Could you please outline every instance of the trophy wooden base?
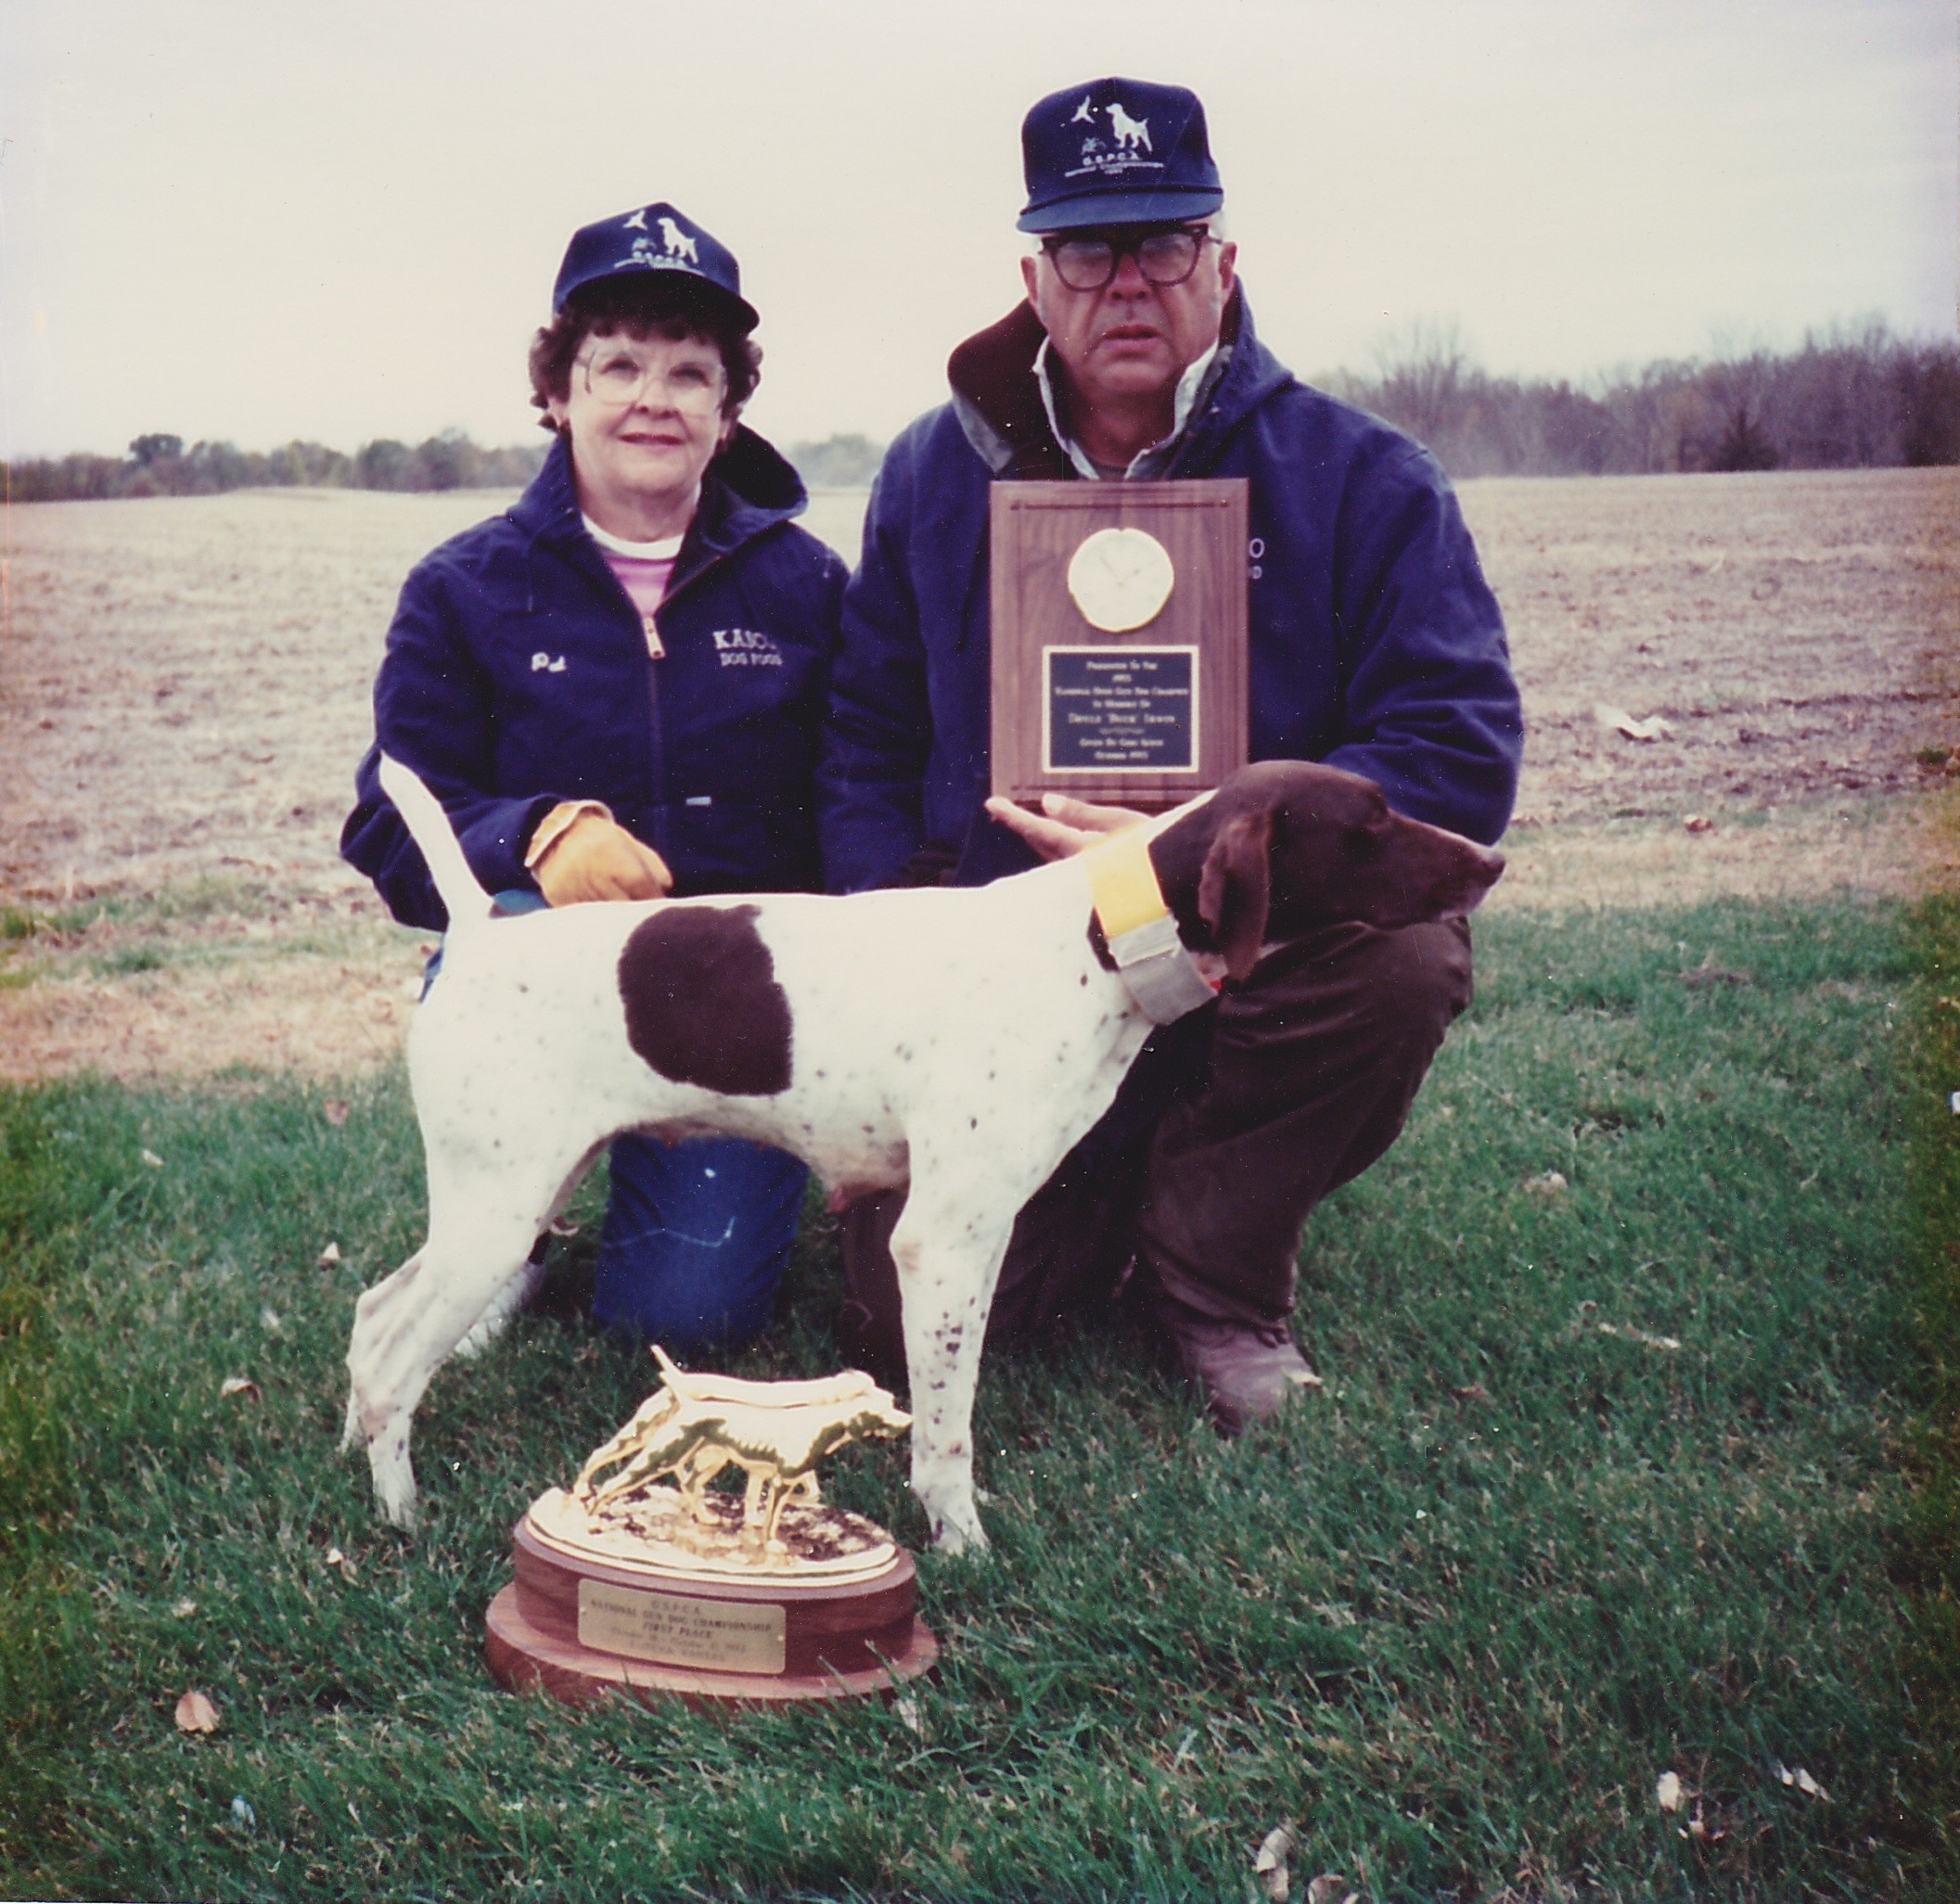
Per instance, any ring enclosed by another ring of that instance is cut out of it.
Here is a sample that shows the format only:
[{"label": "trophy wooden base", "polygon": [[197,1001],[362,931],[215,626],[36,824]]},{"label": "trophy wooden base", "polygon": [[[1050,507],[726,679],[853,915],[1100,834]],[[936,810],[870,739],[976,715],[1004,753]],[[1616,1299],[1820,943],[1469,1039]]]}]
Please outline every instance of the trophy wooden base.
[{"label": "trophy wooden base", "polygon": [[766,1703],[883,1693],[929,1669],[938,1657],[938,1642],[916,1614],[916,1571],[910,1554],[898,1548],[868,1576],[828,1579],[762,1572],[743,1578],[596,1555],[553,1539],[532,1511],[519,1525],[514,1539],[515,1580],[493,1598],[487,1615],[486,1659],[493,1677],[512,1691],[534,1688],[575,1706],[618,1692],[652,1703],[664,1699]]}]

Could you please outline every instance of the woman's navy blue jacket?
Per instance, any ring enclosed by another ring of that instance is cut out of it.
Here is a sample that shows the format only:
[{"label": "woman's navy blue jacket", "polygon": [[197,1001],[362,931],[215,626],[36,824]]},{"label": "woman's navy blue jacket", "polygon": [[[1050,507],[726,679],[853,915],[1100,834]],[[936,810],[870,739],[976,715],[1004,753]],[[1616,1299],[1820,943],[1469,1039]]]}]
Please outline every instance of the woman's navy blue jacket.
[{"label": "woman's navy blue jacket", "polygon": [[666,657],[652,662],[641,618],[583,525],[562,440],[515,506],[445,543],[414,569],[403,590],[374,691],[377,742],[356,773],[358,803],[341,833],[342,855],[374,881],[397,920],[439,930],[447,920],[420,854],[376,777],[378,749],[415,768],[444,804],[473,871],[489,892],[535,888],[522,858],[534,824],[561,799],[596,799],[673,870],[678,893],[812,888],[821,885],[812,803],[813,777],[846,569],[837,555],[790,521],[807,501],[796,471],[759,436],[742,428],[711,467],[656,620]]},{"label": "woman's navy blue jacket", "polygon": [[[1427,450],[1382,421],[1300,383],[1258,343],[1241,295],[1234,292],[1213,380],[1157,477],[1249,479],[1249,757],[1324,760],[1375,780],[1398,811],[1491,843],[1505,829],[1522,750],[1520,708],[1499,613],[1447,479]],[[952,403],[916,420],[889,449],[873,492],[860,565],[847,594],[819,791],[826,876],[834,891],[889,884],[922,846],[953,850],[958,884],[978,883],[1031,863],[1031,854],[980,811],[990,785],[988,514],[991,481],[1074,475],[1048,423],[1031,370],[1042,327],[1026,304],[954,353]]]}]

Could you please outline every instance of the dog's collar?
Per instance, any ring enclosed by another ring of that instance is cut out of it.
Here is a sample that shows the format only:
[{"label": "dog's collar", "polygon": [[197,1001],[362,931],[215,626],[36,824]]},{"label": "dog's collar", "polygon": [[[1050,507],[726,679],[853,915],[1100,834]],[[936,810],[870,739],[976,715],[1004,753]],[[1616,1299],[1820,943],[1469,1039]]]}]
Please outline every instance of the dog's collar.
[{"label": "dog's collar", "polygon": [[1174,919],[1163,898],[1148,852],[1148,837],[1142,827],[1132,827],[1090,849],[1082,854],[1095,914],[1121,982],[1147,1016],[1159,1025],[1168,1023],[1215,999],[1216,987],[1205,977],[1179,938]]}]

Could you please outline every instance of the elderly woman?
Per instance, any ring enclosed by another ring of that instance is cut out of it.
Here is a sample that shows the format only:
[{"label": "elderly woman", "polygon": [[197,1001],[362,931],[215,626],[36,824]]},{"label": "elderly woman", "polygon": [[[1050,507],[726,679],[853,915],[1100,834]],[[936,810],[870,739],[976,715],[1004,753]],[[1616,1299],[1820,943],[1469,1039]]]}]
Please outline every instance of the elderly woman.
[{"label": "elderly woman", "polygon": [[[845,569],[837,556],[790,521],[807,501],[795,470],[737,418],[758,380],[760,359],[734,256],[671,205],[659,203],[583,228],[572,236],[530,361],[532,400],[556,440],[540,474],[512,509],[450,540],[415,568],[404,585],[375,688],[376,744],[363,761],[340,847],[404,924],[441,930],[446,919],[418,851],[376,779],[380,750],[414,767],[443,803],[477,876],[506,910],[736,890],[815,889],[821,885],[809,793]],[[739,1140],[711,1138],[673,1144],[628,1135],[615,1141],[593,1305],[596,1319],[685,1351],[761,1330],[793,1237],[806,1171],[795,1158]]]}]

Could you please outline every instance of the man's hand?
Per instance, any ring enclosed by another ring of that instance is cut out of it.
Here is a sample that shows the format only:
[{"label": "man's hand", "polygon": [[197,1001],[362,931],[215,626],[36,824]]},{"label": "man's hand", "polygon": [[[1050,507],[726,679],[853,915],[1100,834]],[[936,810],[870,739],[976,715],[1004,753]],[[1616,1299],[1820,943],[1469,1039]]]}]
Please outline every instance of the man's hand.
[{"label": "man's hand", "polygon": [[1142,823],[1147,815],[1121,807],[1098,806],[1052,792],[1042,796],[1043,815],[1034,814],[1002,797],[991,797],[984,805],[992,817],[1025,840],[1046,862],[1072,856],[1108,837]]},{"label": "man's hand", "polygon": [[662,859],[628,832],[598,802],[565,802],[544,816],[534,834],[526,863],[551,907],[591,901],[647,900],[664,897],[673,888],[673,875]]}]

